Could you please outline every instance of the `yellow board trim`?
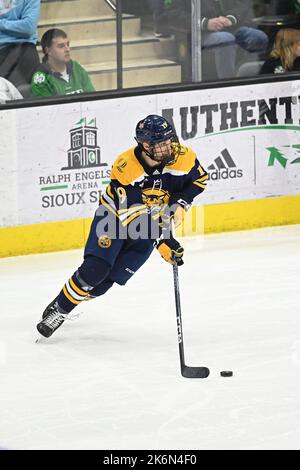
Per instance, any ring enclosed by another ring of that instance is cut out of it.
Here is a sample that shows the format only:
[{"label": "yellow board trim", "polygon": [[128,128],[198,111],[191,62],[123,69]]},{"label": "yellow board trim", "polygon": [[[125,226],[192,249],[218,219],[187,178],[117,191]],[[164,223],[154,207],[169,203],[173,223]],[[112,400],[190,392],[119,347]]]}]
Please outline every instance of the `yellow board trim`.
[{"label": "yellow board trim", "polygon": [[[244,230],[279,225],[300,224],[300,195],[263,199],[202,206],[194,206],[188,213],[183,224],[175,232],[180,235],[200,235],[204,233],[214,233],[228,231]],[[78,220],[21,226],[0,228],[0,257],[12,256],[82,248],[87,240],[92,218]]]},{"label": "yellow board trim", "polygon": [[87,239],[92,219],[81,219],[61,222],[50,222],[42,224],[37,224],[21,226],[0,228],[0,257],[21,255],[35,253],[39,253],[55,251],[59,251],[79,248],[83,246]]},{"label": "yellow board trim", "polygon": [[204,210],[205,226],[205,233],[214,233],[230,231],[235,231],[259,228],[270,226],[276,226],[294,224],[300,224],[300,195],[295,196],[290,196],[235,202],[224,204],[218,204],[206,206]]}]

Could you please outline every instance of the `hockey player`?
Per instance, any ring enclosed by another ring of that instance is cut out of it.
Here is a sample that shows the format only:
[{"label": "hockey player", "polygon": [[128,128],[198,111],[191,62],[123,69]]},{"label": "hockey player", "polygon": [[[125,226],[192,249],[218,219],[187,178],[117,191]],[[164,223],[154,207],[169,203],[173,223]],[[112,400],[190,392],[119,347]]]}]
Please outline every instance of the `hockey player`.
[{"label": "hockey player", "polygon": [[124,285],[147,260],[155,247],[166,262],[176,262],[180,266],[183,262],[184,249],[173,236],[170,227],[172,218],[176,226],[181,223],[184,213],[190,206],[194,198],[204,190],[208,176],[198,161],[194,152],[190,149],[180,144],[173,126],[162,117],[157,115],[150,115],[138,122],[136,129],[136,137],[137,145],[119,155],[113,164],[110,183],[101,197],[99,206],[94,217],[84,252],[84,261],[67,282],[59,294],[46,308],[37,327],[40,334],[49,338],[56,329],[60,327],[74,308],[82,302],[105,294],[115,284]]}]

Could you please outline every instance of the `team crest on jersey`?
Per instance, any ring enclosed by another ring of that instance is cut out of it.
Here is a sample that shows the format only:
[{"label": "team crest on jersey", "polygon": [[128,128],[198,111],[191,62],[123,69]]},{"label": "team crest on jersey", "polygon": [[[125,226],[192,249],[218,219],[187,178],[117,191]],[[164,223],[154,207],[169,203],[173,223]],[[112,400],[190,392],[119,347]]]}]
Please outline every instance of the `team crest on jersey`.
[{"label": "team crest on jersey", "polygon": [[142,189],[142,194],[143,202],[148,206],[159,205],[167,204],[169,200],[170,196],[169,192],[160,188],[159,189],[151,188],[145,188],[147,189]]},{"label": "team crest on jersey", "polygon": [[105,248],[105,249],[110,247],[112,243],[111,239],[107,236],[106,235],[102,235],[98,240],[98,244],[100,248]]},{"label": "team crest on jersey", "polygon": [[40,84],[44,83],[46,78],[44,73],[40,72],[39,72],[35,73],[35,74],[33,78],[34,83],[36,84]]}]

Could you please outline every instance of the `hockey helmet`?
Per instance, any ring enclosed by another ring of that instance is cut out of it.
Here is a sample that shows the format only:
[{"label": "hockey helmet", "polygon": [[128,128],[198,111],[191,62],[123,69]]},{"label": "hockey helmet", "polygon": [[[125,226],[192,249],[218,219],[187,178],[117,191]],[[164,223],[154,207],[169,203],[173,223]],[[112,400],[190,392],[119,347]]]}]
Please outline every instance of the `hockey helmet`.
[{"label": "hockey helmet", "polygon": [[[136,127],[136,134],[135,138],[138,143],[146,154],[152,159],[160,163],[169,164],[174,163],[180,154],[180,144],[174,128],[166,119],[158,115],[148,115],[147,117],[139,121]],[[145,150],[144,143],[149,144],[149,148]],[[167,145],[163,145],[163,143],[167,142],[169,143]]]}]

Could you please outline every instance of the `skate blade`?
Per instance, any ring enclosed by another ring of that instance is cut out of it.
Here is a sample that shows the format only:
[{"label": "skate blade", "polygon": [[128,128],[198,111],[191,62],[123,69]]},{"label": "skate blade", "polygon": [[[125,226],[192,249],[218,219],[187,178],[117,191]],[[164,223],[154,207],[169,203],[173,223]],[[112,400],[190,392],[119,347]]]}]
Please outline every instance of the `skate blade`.
[{"label": "skate blade", "polygon": [[44,343],[45,342],[47,338],[46,338],[42,336],[38,337],[35,341],[35,344],[42,343]]}]

